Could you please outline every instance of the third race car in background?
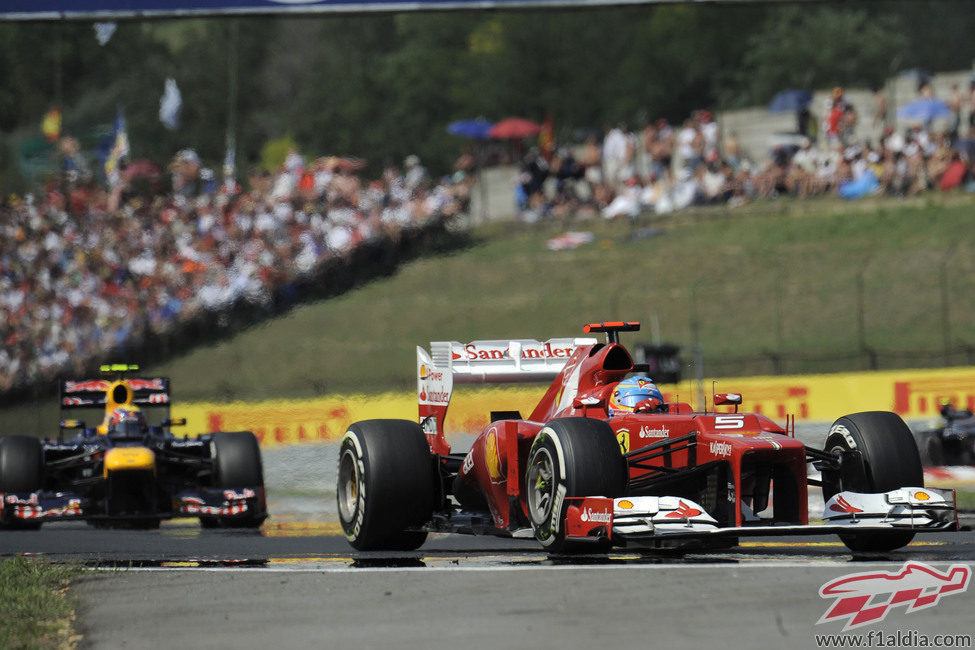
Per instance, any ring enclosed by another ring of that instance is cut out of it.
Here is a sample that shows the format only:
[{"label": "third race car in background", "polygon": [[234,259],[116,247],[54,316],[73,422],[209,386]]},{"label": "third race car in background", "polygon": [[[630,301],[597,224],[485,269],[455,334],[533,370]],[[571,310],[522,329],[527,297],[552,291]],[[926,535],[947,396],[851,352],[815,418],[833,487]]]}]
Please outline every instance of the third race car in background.
[{"label": "third race car in background", "polygon": [[943,402],[940,409],[941,422],[934,426],[916,434],[917,442],[924,464],[930,466],[954,466],[975,464],[975,416],[970,409],[955,409],[951,402]]},{"label": "third race car in background", "polygon": [[[61,413],[87,411],[99,420],[93,427],[78,419],[62,419],[57,437],[44,440],[22,435],[0,436],[0,529],[37,529],[45,522],[82,519],[94,525],[156,528],[163,518],[198,517],[203,527],[259,527],[267,516],[261,454],[256,437],[250,432],[223,432],[177,437],[169,429],[186,424],[185,419],[171,419],[169,379],[161,377],[137,378],[126,375],[139,369],[134,365],[116,364],[101,367],[106,377],[60,382]],[[152,425],[145,415],[151,410],[161,417]]]},{"label": "third race car in background", "polygon": [[[953,490],[925,488],[918,450],[907,425],[893,412],[865,412],[842,416],[827,430],[822,448],[808,446],[795,439],[793,431],[760,414],[738,413],[741,394],[715,394],[712,401],[724,411],[694,411],[688,403],[667,402],[619,341],[619,333],[637,330],[639,324],[618,322],[586,325],[586,333],[606,333],[605,344],[593,338],[432,343],[430,352],[417,348],[419,422],[385,419],[356,422],[350,426],[340,446],[337,491],[339,517],[348,540],[357,550],[418,548],[432,531],[534,538],[549,551],[691,544],[732,547],[741,536],[837,533],[853,551],[889,551],[908,544],[916,533],[958,529]],[[495,411],[468,451],[454,452],[444,437],[444,420],[455,383],[531,381],[553,380],[527,418],[514,411]],[[821,486],[826,503],[823,524],[809,524],[808,487]]]}]

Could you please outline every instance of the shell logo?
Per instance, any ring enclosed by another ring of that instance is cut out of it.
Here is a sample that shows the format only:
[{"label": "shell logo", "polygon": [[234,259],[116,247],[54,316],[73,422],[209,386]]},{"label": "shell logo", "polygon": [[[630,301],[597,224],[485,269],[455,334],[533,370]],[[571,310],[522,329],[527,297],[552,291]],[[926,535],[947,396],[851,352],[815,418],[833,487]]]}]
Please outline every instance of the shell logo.
[{"label": "shell logo", "polygon": [[625,499],[620,501],[615,505],[621,509],[632,509],[635,505],[630,501]]},{"label": "shell logo", "polygon": [[922,501],[926,501],[930,499],[930,495],[927,492],[919,491],[913,495],[916,500]]}]

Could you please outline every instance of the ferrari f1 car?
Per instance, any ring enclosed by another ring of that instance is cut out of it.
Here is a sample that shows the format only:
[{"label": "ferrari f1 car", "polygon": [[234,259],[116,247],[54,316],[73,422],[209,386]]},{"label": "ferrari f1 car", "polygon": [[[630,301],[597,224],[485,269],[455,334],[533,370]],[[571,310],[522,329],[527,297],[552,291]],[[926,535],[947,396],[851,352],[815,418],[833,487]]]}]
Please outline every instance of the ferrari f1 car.
[{"label": "ferrari f1 car", "polygon": [[[639,329],[637,322],[587,324],[586,333],[605,332],[606,344],[592,338],[432,343],[431,352],[417,348],[419,422],[383,419],[356,422],[349,427],[339,449],[337,497],[341,526],[354,549],[417,549],[431,532],[466,533],[535,538],[543,547],[555,553],[623,546],[734,546],[742,536],[837,533],[852,551],[889,551],[906,545],[918,532],[952,530],[958,527],[953,491],[925,488],[918,451],[907,425],[890,412],[857,413],[839,418],[827,432],[823,449],[807,446],[794,438],[794,419],[787,428],[760,414],[738,413],[741,394],[715,394],[712,402],[724,412],[694,412],[688,403],[667,402],[648,378],[630,376],[644,371],[619,342],[619,333]],[[444,419],[455,383],[538,380],[555,378],[529,417],[510,411],[491,412],[491,421],[465,453],[453,453],[444,436]],[[807,492],[810,485],[821,486],[825,500],[824,524],[810,525]]]},{"label": "ferrari f1 car", "polygon": [[[110,378],[60,382],[60,404],[62,411],[92,410],[101,421],[91,428],[79,419],[62,419],[57,439],[41,440],[23,435],[0,436],[0,528],[38,529],[44,521],[85,520],[96,526],[158,528],[161,519],[176,517],[198,517],[203,527],[258,527],[267,516],[261,456],[257,440],[251,432],[226,432],[178,437],[171,432],[172,426],[185,425],[185,419],[171,419],[169,379],[126,377],[129,372],[139,370],[135,365],[115,364],[101,367]],[[150,425],[145,413],[162,416],[158,424]]]}]

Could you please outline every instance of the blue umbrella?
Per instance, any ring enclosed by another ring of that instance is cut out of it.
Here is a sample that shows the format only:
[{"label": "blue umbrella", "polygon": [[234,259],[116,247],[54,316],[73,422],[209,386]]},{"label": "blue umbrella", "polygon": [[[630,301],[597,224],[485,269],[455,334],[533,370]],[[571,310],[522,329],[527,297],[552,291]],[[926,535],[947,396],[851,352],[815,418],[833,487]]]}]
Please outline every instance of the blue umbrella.
[{"label": "blue umbrella", "polygon": [[790,89],[779,92],[775,95],[768,106],[770,112],[778,113],[790,111],[797,111],[802,109],[809,105],[812,100],[812,94],[808,91],[796,89]]},{"label": "blue umbrella", "polygon": [[447,126],[448,133],[460,136],[477,139],[487,139],[490,130],[495,124],[482,118],[462,120],[453,122]]},{"label": "blue umbrella", "polygon": [[952,111],[944,101],[934,98],[920,98],[902,107],[898,111],[897,116],[903,119],[922,122],[929,122],[933,120],[948,117],[952,115]]}]

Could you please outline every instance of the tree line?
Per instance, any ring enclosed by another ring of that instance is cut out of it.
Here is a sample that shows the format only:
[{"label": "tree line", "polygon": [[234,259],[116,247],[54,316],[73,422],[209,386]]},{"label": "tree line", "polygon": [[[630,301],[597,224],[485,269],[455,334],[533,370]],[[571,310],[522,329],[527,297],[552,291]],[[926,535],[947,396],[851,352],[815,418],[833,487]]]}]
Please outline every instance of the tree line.
[{"label": "tree line", "polygon": [[[770,4],[650,4],[620,7],[507,11],[469,11],[285,18],[253,17],[120,22],[108,43],[99,45],[90,22],[0,23],[0,181],[16,177],[17,139],[39,136],[42,117],[53,105],[62,108],[64,133],[88,133],[111,124],[119,108],[126,114],[132,157],[166,161],[178,150],[190,146],[215,167],[223,160],[228,122],[234,126],[238,164],[255,163],[268,140],[290,136],[308,154],[364,156],[376,170],[383,162],[417,152],[431,168],[445,170],[466,142],[445,132],[450,121],[481,116],[491,120],[517,115],[540,121],[550,114],[560,141],[579,139],[617,121],[633,125],[661,117],[678,122],[696,108],[723,109],[765,104],[780,89],[879,84],[891,75],[911,69],[954,70],[969,68],[975,55],[975,4],[965,0],[877,0],[873,2]],[[165,79],[175,78],[183,98],[180,126],[168,131],[157,116]]]}]

